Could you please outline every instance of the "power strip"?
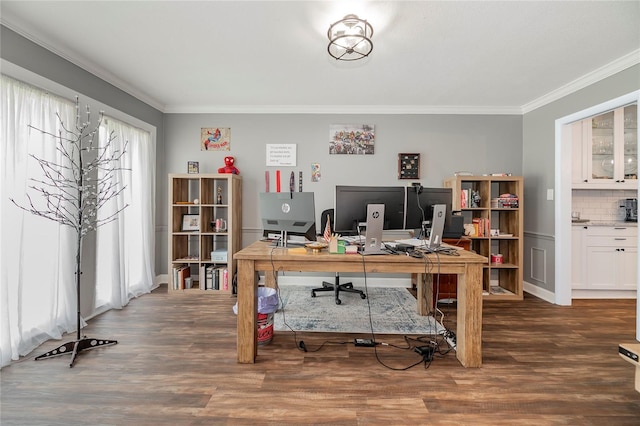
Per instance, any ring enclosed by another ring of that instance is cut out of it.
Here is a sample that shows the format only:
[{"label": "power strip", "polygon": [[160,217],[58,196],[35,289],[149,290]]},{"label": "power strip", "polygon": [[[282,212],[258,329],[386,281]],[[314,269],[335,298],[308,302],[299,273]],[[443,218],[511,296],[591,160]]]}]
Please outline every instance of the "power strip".
[{"label": "power strip", "polygon": [[619,345],[619,354],[629,361],[630,362],[635,363],[635,364],[640,366],[640,359],[638,353],[634,352],[632,349],[632,345],[626,345],[626,348],[623,344]]},{"label": "power strip", "polygon": [[456,350],[456,338],[455,334],[451,331],[447,331],[444,335],[444,339],[453,350]]},{"label": "power strip", "polygon": [[354,345],[357,347],[372,347],[376,346],[376,344],[373,340],[369,339],[356,338],[355,340],[354,338]]}]

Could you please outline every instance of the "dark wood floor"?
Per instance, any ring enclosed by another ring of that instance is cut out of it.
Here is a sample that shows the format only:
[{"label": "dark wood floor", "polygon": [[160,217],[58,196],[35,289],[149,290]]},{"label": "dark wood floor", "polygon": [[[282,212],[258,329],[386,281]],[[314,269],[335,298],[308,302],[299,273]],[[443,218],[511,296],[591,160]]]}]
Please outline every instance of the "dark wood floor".
[{"label": "dark wood floor", "polygon": [[[236,300],[226,295],[170,296],[162,288],[134,300],[124,310],[110,311],[90,321],[85,333],[91,337],[117,339],[119,344],[83,352],[70,370],[68,355],[36,362],[32,358],[59,345],[59,341],[48,341],[32,355],[1,370],[1,425],[112,425],[315,424],[364,425],[382,424],[455,425],[639,425],[640,421],[640,394],[633,389],[634,367],[617,355],[618,343],[635,341],[635,300],[576,301],[572,307],[555,306],[528,295],[523,302],[486,302],[483,311],[483,368],[463,369],[452,353],[436,358],[426,370],[422,363],[403,372],[385,367],[403,368],[420,360],[414,351],[378,346],[378,360],[373,349],[356,347],[351,344],[327,344],[320,351],[303,353],[295,347],[293,332],[277,332],[271,344],[260,347],[256,365],[236,364],[236,318],[231,309]],[[297,333],[312,351],[325,341],[351,341],[354,335],[338,334]],[[378,341],[404,346],[403,336],[377,336]],[[444,322],[453,327],[453,311]]]}]

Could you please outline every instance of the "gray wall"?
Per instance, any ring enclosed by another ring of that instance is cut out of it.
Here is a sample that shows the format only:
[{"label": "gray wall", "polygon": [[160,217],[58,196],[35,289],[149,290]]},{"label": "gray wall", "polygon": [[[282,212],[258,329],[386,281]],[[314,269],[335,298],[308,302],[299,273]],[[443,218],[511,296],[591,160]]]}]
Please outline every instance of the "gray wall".
[{"label": "gray wall", "polygon": [[[504,171],[525,175],[525,280],[548,290],[554,291],[554,202],[546,200],[546,188],[554,188],[554,124],[556,119],[637,89],[640,85],[640,68],[636,66],[522,116],[484,115],[338,115],[316,114],[164,114],[106,82],[2,26],[0,30],[0,57],[13,63],[155,126],[157,131],[156,247],[156,273],[166,273],[166,231],[167,173],[186,172],[186,161],[200,160],[202,172],[215,172],[223,163],[223,156],[229,154],[235,156],[244,181],[244,225],[248,235],[247,242],[259,227],[258,212],[251,207],[264,187],[265,147],[267,143],[297,144],[297,167],[281,168],[286,176],[291,170],[304,171],[304,189],[316,192],[317,212],[332,205],[333,187],[337,184],[391,185],[405,183],[396,179],[397,154],[401,152],[418,152],[422,154],[421,181],[424,186],[440,186],[443,178],[461,169],[479,173]],[[376,152],[373,156],[337,156],[328,154],[329,124],[347,124],[358,123],[375,124],[377,137]],[[198,143],[200,127],[231,127],[231,152],[200,152]],[[532,249],[544,252],[546,276],[540,280],[540,272],[536,266],[532,269],[527,260]],[[312,162],[321,163],[323,179],[318,183],[310,183],[310,166]]]},{"label": "gray wall", "polygon": [[555,121],[561,118],[633,91],[640,89],[640,66],[636,65],[549,104],[525,114],[523,118],[523,174],[525,178],[525,227],[524,280],[551,292],[555,292],[555,264],[555,239],[554,201],[546,201],[546,188],[554,188],[555,172]]},{"label": "gray wall", "polygon": [[[233,155],[243,180],[243,244],[247,245],[255,239],[261,226],[256,204],[259,192],[265,191],[264,177],[266,169],[270,171],[271,189],[275,188],[275,167],[266,168],[266,144],[297,144],[297,167],[281,167],[283,189],[288,190],[288,175],[295,170],[297,184],[298,171],[304,174],[303,190],[315,192],[317,221],[321,211],[333,206],[334,185],[406,185],[409,181],[397,180],[397,154],[405,152],[421,154],[421,181],[424,186],[441,187],[443,178],[452,176],[455,171],[465,170],[476,173],[511,172],[515,175],[521,174],[522,149],[522,117],[511,115],[343,115],[315,114],[167,114],[165,118],[167,173],[185,173],[188,160],[200,161],[200,172],[214,172],[223,165],[224,155]],[[376,139],[374,155],[329,155],[330,124],[375,124]],[[227,152],[200,151],[199,140],[201,127],[231,127],[231,150]],[[314,161],[320,164],[322,177],[319,183],[310,182],[311,165]],[[164,186],[158,190],[166,195],[166,180]]]}]

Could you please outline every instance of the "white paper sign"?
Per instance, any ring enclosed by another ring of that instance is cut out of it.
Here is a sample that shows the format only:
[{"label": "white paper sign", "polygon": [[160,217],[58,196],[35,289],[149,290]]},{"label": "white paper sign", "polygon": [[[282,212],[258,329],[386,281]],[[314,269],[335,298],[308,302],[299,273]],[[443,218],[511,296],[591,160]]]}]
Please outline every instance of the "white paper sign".
[{"label": "white paper sign", "polygon": [[296,152],[297,144],[266,144],[266,166],[289,166],[296,167]]}]

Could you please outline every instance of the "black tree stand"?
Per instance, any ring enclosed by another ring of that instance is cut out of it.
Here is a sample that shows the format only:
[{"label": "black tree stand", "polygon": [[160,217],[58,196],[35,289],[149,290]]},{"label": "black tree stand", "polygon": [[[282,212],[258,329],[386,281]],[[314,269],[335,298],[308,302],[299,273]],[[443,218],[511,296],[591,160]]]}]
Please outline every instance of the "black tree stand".
[{"label": "black tree stand", "polygon": [[[85,336],[81,336],[81,318],[80,305],[81,283],[80,277],[81,275],[81,257],[82,235],[80,229],[77,233],[76,273],[75,271],[76,281],[77,311],[77,337],[75,341],[67,342],[52,350],[35,358],[35,361],[64,355],[70,353],[72,356],[69,367],[73,367],[77,355],[82,351],[92,349],[103,346],[107,346],[117,344],[117,340],[111,340],[91,338]],[[82,216],[80,215],[79,223],[82,224]]]}]

